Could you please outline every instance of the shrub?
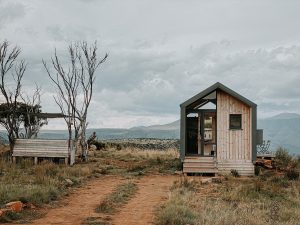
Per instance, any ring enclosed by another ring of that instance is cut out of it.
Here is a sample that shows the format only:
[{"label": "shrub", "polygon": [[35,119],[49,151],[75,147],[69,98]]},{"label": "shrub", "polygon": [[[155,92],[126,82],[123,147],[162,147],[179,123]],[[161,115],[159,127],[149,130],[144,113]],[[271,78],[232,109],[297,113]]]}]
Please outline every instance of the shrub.
[{"label": "shrub", "polygon": [[298,180],[299,178],[299,172],[296,170],[294,169],[290,169],[286,171],[285,176],[290,180]]},{"label": "shrub", "polygon": [[5,216],[0,217],[0,223],[4,223],[11,222],[14,220],[17,220],[21,218],[21,214],[16,212],[11,211],[7,211],[4,215]]},{"label": "shrub", "polygon": [[261,174],[261,166],[257,166],[256,164],[255,169],[255,175],[258,176]]},{"label": "shrub", "polygon": [[270,181],[271,183],[276,184],[280,186],[285,188],[289,187],[289,182],[287,178],[288,177],[280,177],[277,176],[273,177]]},{"label": "shrub", "polygon": [[95,145],[97,149],[97,150],[101,150],[106,148],[106,144],[102,142],[95,140],[91,140],[93,141],[90,141],[89,145]]},{"label": "shrub", "polygon": [[232,176],[236,177],[240,177],[240,176],[237,170],[233,169],[230,171]]},{"label": "shrub", "polygon": [[275,154],[275,159],[274,164],[275,162],[275,167],[280,170],[286,170],[289,165],[292,161],[292,157],[289,154],[288,150],[282,147],[281,147],[279,148],[278,148]]},{"label": "shrub", "polygon": [[157,220],[157,225],[178,225],[187,224],[192,225],[196,223],[196,216],[195,212],[192,211],[191,208],[185,205],[175,204],[167,204],[165,208],[159,213]]}]

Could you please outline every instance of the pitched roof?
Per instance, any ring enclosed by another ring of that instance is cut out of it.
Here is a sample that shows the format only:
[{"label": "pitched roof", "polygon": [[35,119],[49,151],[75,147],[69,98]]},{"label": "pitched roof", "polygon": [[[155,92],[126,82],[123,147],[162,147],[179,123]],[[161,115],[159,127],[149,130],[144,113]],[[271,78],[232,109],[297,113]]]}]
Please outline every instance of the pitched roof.
[{"label": "pitched roof", "polygon": [[180,107],[186,107],[200,99],[217,90],[217,89],[221,90],[226,93],[232,96],[241,101],[247,105],[251,107],[253,106],[256,107],[256,104],[251,101],[248,99],[242,96],[236,92],[229,88],[219,82],[218,82],[204,90],[186,101],[181,104]]}]

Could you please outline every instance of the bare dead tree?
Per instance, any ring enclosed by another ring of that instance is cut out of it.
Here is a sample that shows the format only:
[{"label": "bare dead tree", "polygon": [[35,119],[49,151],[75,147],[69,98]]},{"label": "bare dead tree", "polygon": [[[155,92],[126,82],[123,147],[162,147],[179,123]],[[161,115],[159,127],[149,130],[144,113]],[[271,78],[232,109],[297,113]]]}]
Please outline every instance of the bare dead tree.
[{"label": "bare dead tree", "polygon": [[[21,87],[22,87],[21,83],[24,73],[26,69],[26,64],[24,60],[17,62],[18,57],[22,49],[16,46],[10,49],[9,42],[5,41],[0,44],[0,90],[2,95],[3,95],[6,106],[6,109],[10,112],[6,114],[5,123],[1,123],[7,131],[11,150],[14,145],[14,140],[19,137],[19,131],[21,122],[16,116],[16,111],[21,92]],[[14,81],[14,86],[8,84],[12,80]],[[8,79],[12,77],[13,79]]]},{"label": "bare dead tree", "polygon": [[86,134],[88,109],[92,98],[93,90],[93,86],[96,78],[95,73],[98,67],[103,63],[104,63],[108,56],[108,53],[102,58],[98,60],[97,51],[97,42],[89,46],[86,41],[80,43],[70,44],[68,49],[70,61],[66,69],[64,67],[58,57],[56,50],[53,58],[51,59],[52,65],[56,73],[55,76],[51,73],[45,61],[43,61],[44,66],[48,75],[55,85],[58,91],[58,95],[54,98],[62,113],[67,116],[65,119],[69,133],[69,141],[71,141],[73,127],[74,131],[75,142],[79,141],[82,151],[82,156],[84,160],[87,155],[87,149]]}]

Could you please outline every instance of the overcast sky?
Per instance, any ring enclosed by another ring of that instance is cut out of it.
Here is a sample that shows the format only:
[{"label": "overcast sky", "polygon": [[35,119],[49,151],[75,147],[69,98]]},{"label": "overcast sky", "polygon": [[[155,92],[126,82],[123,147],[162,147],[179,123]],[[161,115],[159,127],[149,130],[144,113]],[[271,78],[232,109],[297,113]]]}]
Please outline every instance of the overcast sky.
[{"label": "overcast sky", "polygon": [[[89,42],[98,41],[99,49],[99,56],[107,52],[110,57],[97,72],[96,86],[89,112],[89,127],[128,127],[171,122],[179,118],[179,104],[218,81],[233,89],[258,104],[258,114],[260,118],[271,116],[283,112],[293,112],[300,113],[300,0],[254,0],[248,1],[230,0],[74,0],[0,0],[0,41],[7,40],[13,45],[19,45],[22,49],[21,57],[29,63],[25,76],[24,89],[31,90],[34,80],[43,87],[42,105],[45,112],[59,112],[53,98],[55,91],[41,63],[42,59],[49,60],[56,48],[60,57],[65,57],[68,44],[74,41],[85,40]],[[47,128],[64,128],[64,122],[51,120]]]}]

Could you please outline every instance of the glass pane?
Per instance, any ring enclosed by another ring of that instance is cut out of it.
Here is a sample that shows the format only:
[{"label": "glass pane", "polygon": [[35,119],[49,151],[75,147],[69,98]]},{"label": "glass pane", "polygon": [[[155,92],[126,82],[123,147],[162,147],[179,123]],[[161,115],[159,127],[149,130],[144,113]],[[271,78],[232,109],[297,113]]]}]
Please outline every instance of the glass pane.
[{"label": "glass pane", "polygon": [[231,114],[230,117],[230,129],[241,129],[241,114]]}]

